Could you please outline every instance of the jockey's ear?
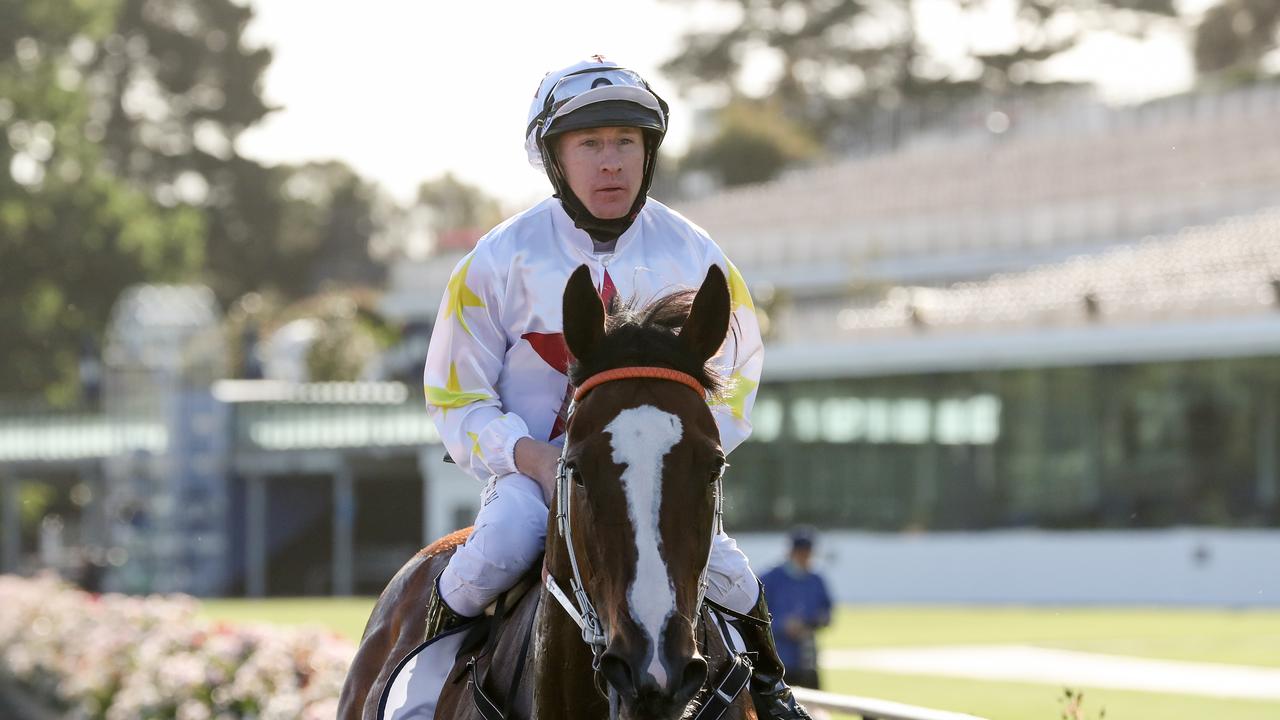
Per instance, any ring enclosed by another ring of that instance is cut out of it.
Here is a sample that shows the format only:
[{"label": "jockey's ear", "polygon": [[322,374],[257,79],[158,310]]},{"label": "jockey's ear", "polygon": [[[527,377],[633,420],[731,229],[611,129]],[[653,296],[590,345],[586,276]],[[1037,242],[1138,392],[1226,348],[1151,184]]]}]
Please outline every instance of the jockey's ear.
[{"label": "jockey's ear", "polygon": [[602,301],[592,281],[589,268],[585,264],[579,266],[571,275],[564,291],[562,311],[563,331],[565,342],[573,356],[580,361],[590,356],[604,336],[605,313]]},{"label": "jockey's ear", "polygon": [[680,336],[700,360],[704,362],[715,354],[722,344],[729,328],[730,309],[730,295],[723,271],[717,266],[713,264],[709,269],[702,285],[695,297],[688,317],[683,326]]}]

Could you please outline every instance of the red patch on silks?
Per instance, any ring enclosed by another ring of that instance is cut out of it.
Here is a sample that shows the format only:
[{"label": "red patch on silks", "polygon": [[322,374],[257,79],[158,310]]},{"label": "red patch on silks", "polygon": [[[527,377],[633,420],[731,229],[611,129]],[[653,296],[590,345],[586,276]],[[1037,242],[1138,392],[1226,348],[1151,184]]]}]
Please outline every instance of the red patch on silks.
[{"label": "red patch on silks", "polygon": [[566,397],[561,409],[558,413],[555,421],[548,437],[548,441],[553,440],[563,434],[567,428],[567,411],[570,400],[575,390],[570,386],[566,392]]},{"label": "red patch on silks", "polygon": [[474,527],[468,527],[453,532],[438,539],[422,550],[417,554],[428,557],[452,550],[464,544],[473,532]]},{"label": "red patch on silks", "polygon": [[607,311],[612,301],[617,295],[617,290],[606,268],[603,276],[602,285],[599,293]]},{"label": "red patch on silks", "polygon": [[528,342],[543,361],[558,372],[567,375],[568,367],[572,356],[566,344],[562,333],[537,333],[531,332],[523,334],[522,338]]},{"label": "red patch on silks", "polygon": [[[521,335],[546,364],[560,373],[567,376],[568,367],[573,358],[564,341],[562,333],[531,333]],[[558,413],[548,440],[553,439],[563,433],[565,429],[564,417],[567,404],[567,400]],[[572,397],[572,386],[567,391],[566,397]]]},{"label": "red patch on silks", "polygon": [[[521,335],[548,366],[567,376],[569,365],[573,358],[564,340],[563,333],[540,333],[532,332]],[[565,433],[567,411],[575,388],[568,386],[565,399],[553,425],[548,440],[552,440]],[[603,276],[602,285],[598,292],[606,310],[617,295],[617,289],[606,268]]]}]

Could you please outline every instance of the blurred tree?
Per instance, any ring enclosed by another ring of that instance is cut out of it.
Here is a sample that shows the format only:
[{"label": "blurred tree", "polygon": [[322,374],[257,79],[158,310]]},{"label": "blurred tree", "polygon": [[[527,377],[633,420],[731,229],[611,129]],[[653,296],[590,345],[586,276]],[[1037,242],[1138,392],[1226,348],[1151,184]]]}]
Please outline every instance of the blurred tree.
[{"label": "blurred tree", "polygon": [[1237,81],[1246,82],[1255,80],[1264,73],[1263,61],[1266,56],[1280,48],[1280,3],[1275,0],[1224,0],[1206,11],[1194,33],[1194,54],[1197,71],[1203,75],[1213,73],[1221,75],[1229,82]]},{"label": "blurred tree", "polygon": [[75,399],[81,346],[100,346],[101,334],[117,295],[124,286],[144,280],[189,280],[201,263],[203,224],[199,214],[183,207],[164,208],[109,173],[92,132],[94,106],[86,85],[97,42],[110,33],[115,17],[115,3],[86,3],[75,0],[42,0],[0,4],[0,125],[6,142],[0,142],[0,348],[0,392],[29,394],[42,391],[52,402],[69,403]]},{"label": "blurred tree", "polygon": [[381,197],[377,187],[365,181],[348,166],[335,160],[277,169],[285,177],[282,188],[283,208],[280,229],[280,253],[304,271],[290,277],[277,279],[290,296],[296,297],[336,286],[379,286],[385,279],[386,267],[371,258],[370,245],[383,224],[377,210]]},{"label": "blurred tree", "polygon": [[681,173],[702,172],[709,174],[716,185],[725,187],[762,182],[774,177],[786,166],[809,159],[818,153],[820,147],[804,128],[789,120],[773,102],[738,98],[718,111],[715,135],[694,146],[680,163]]},{"label": "blurred tree", "polygon": [[[962,59],[944,61],[918,37],[918,22],[923,13],[938,11],[936,3],[926,8],[919,0],[715,0],[713,4],[733,11],[734,21],[712,30],[698,29],[684,35],[680,51],[663,64],[663,70],[704,105],[722,107],[742,97],[770,98],[785,118],[823,145],[870,121],[871,111],[973,96],[979,92],[998,93],[1057,84],[1044,78],[1043,64],[1076,46],[1087,33],[1101,30],[1142,36],[1156,19],[1174,17],[1173,0],[1015,0],[1000,34],[1007,39],[1000,48],[980,47],[967,37]],[[957,17],[990,25],[993,14],[1004,11],[990,0],[953,0]]]},{"label": "blurred tree", "polygon": [[377,307],[380,296],[378,292],[365,288],[346,288],[313,295],[273,312],[262,339],[268,341],[275,332],[295,321],[305,320],[313,323],[316,333],[306,352],[305,359],[308,380],[318,382],[354,381],[378,376],[377,364],[382,353],[399,340],[399,331],[379,314]]},{"label": "blurred tree", "polygon": [[199,207],[206,224],[206,278],[224,302],[251,290],[275,287],[293,289],[303,284],[307,269],[283,251],[280,239],[281,205],[279,190],[285,176],[237,154],[235,142],[239,135],[271,111],[260,96],[261,78],[272,57],[268,49],[247,47],[243,35],[253,9],[233,0],[119,0],[112,27],[94,44],[87,82],[94,100],[85,135],[101,142],[113,172],[139,185],[162,205]]},{"label": "blurred tree", "polygon": [[465,182],[446,172],[442,177],[421,183],[417,193],[417,205],[429,211],[429,227],[437,236],[454,231],[476,230],[483,234],[503,220],[502,211],[499,202],[479,188]]}]

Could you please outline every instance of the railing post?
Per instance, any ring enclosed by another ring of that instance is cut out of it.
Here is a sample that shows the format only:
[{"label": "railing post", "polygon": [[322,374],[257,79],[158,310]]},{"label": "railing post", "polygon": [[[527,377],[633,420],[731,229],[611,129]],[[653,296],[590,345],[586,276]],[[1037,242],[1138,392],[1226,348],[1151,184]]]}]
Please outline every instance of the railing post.
[{"label": "railing post", "polygon": [[266,595],[267,549],[267,505],[268,497],[265,478],[262,474],[255,472],[247,476],[246,553],[246,589],[248,597],[259,598]]},{"label": "railing post", "polygon": [[429,466],[433,462],[440,462],[438,445],[429,445],[419,450],[417,466],[421,481],[422,491],[422,537],[421,542],[424,547],[431,544],[437,537],[436,532],[439,530],[432,521],[433,502],[432,491],[432,473]]},{"label": "railing post", "polygon": [[3,516],[0,520],[1,529],[0,536],[0,572],[12,573],[17,571],[21,555],[21,523],[19,483],[17,478],[5,466],[0,466],[0,494],[2,492]]},{"label": "railing post", "polygon": [[337,596],[351,596],[354,591],[354,525],[356,509],[356,501],[354,489],[354,476],[349,464],[345,458],[339,458],[333,478],[333,581],[332,586],[333,594]]}]

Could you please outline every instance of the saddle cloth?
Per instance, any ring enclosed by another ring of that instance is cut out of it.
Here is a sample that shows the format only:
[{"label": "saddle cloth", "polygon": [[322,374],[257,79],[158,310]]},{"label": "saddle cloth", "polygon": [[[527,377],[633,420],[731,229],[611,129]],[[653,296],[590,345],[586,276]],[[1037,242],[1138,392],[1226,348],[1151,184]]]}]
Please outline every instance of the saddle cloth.
[{"label": "saddle cloth", "polygon": [[459,652],[474,623],[470,623],[439,635],[421,644],[407,655],[396,667],[383,692],[377,717],[381,720],[433,720],[440,693],[455,664]]},{"label": "saddle cloth", "polygon": [[[445,683],[463,660],[462,656],[471,654],[485,637],[490,624],[506,620],[515,609],[524,595],[534,588],[538,578],[539,563],[512,588],[506,592],[500,603],[491,604],[484,615],[423,642],[401,660],[390,677],[381,697],[378,720],[432,720],[441,691]],[[504,615],[500,618],[494,616],[501,606]]]}]

